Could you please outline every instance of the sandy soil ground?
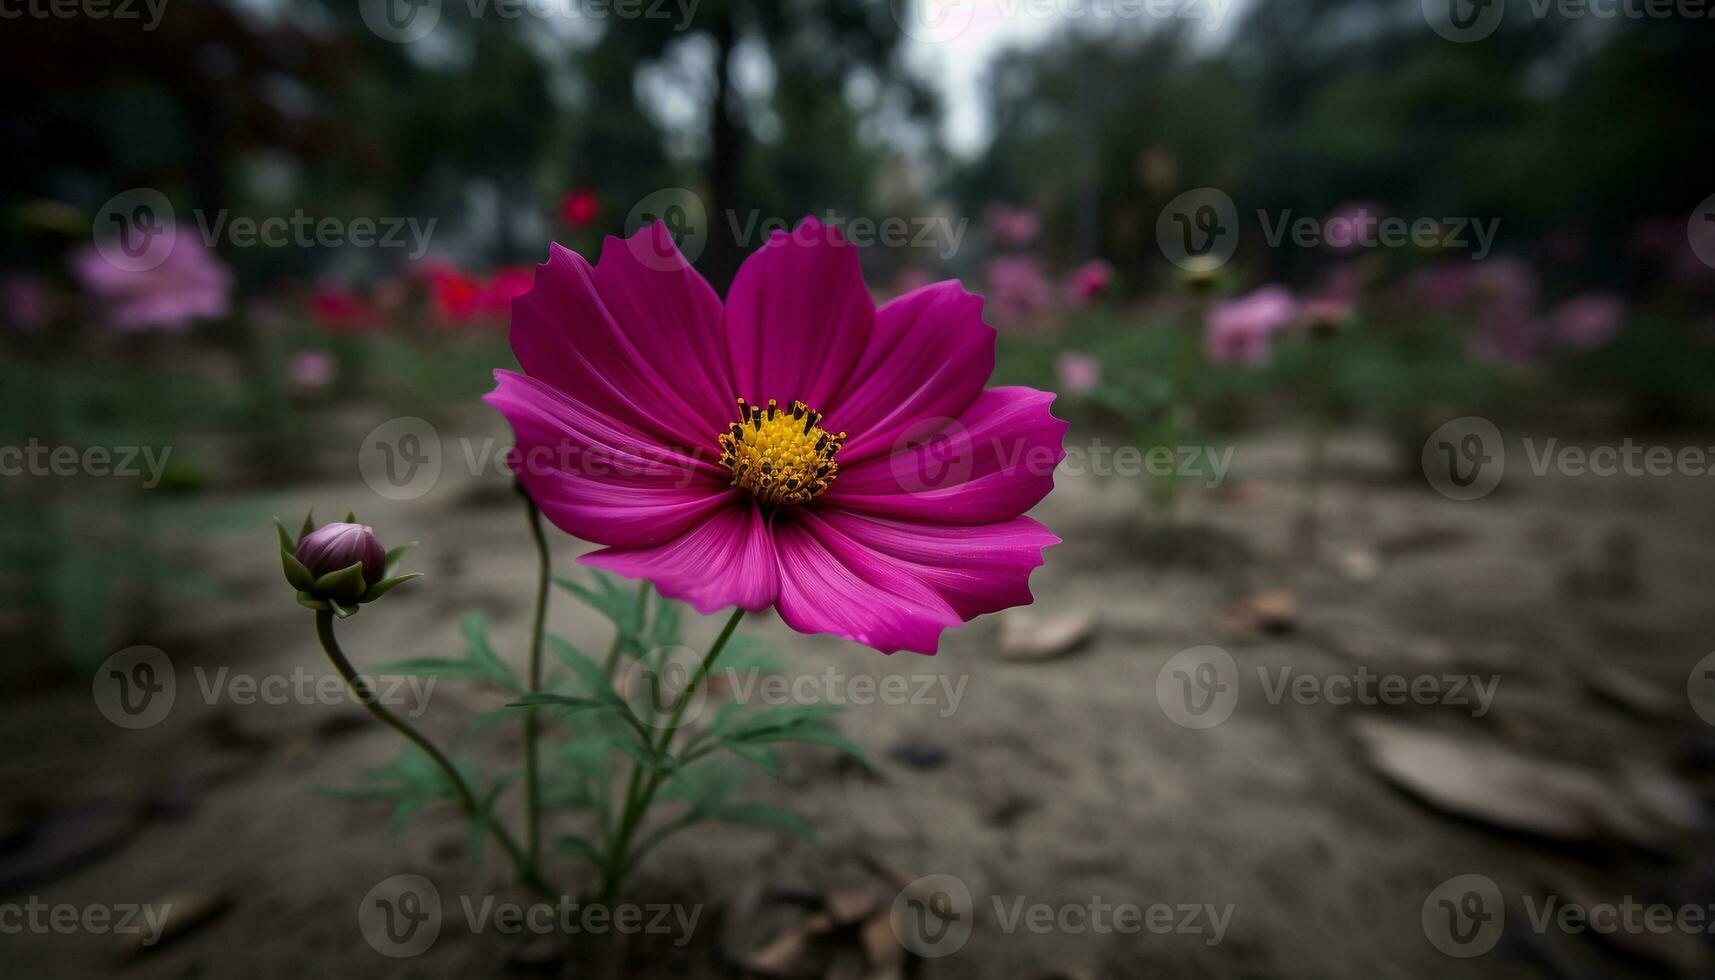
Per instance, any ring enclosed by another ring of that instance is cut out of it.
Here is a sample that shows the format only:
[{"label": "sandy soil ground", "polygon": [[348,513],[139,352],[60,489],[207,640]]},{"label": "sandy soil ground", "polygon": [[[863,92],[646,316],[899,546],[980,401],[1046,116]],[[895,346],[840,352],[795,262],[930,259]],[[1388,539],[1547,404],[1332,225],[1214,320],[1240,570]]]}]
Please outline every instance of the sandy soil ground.
[{"label": "sandy soil ground", "polygon": [[[1703,806],[1715,741],[1686,693],[1694,665],[1715,646],[1715,520],[1706,479],[1532,477],[1522,465],[1492,497],[1461,504],[1401,478],[1379,440],[1352,433],[1333,444],[1320,560],[1306,563],[1290,548],[1297,444],[1283,437],[1241,444],[1225,487],[1192,496],[1177,532],[1141,527],[1134,482],[1070,475],[1036,514],[1065,538],[1033,580],[1040,615],[1091,617],[1094,637],[1064,655],[1033,662],[1003,656],[1002,631],[1030,623],[988,616],[947,637],[939,657],[886,656],[755,617],[745,628],[774,642],[795,675],[936,677],[922,703],[854,705],[836,724],[875,761],[874,772],[816,746],[793,746],[782,780],[755,779],[747,797],[792,806],[821,829],[821,849],[769,831],[723,826],[675,838],[650,857],[631,890],[634,902],[701,906],[685,945],[655,935],[585,940],[567,968],[553,939],[470,929],[459,900],[525,902],[494,850],[480,869],[465,859],[466,828],[450,807],[431,807],[395,839],[382,806],[336,800],[322,792],[395,755],[397,739],[350,705],[205,703],[191,672],[326,673],[309,621],[280,581],[270,528],[202,546],[243,598],[179,614],[172,636],[140,637],[172,655],[181,687],[171,716],[152,728],[124,732],[103,719],[85,682],[33,685],[2,702],[12,904],[163,903],[210,914],[149,951],[125,954],[115,936],[33,930],[0,936],[10,977],[238,977],[739,976],[743,960],[804,921],[816,897],[895,894],[874,869],[956,876],[972,893],[972,935],[956,954],[894,965],[920,977],[1352,977],[1711,975],[1708,934],[1534,927],[1543,901],[1711,906],[1715,885]],[[430,575],[345,626],[346,647],[360,664],[458,649],[457,618],[471,608],[491,613],[497,649],[521,662],[533,569],[522,515],[503,478],[448,472],[433,493],[407,503],[380,500],[353,478],[291,492],[283,513],[357,511],[391,540],[423,539],[414,564]],[[431,952],[412,958],[382,957],[361,933],[358,908],[378,882],[406,872],[430,878],[449,911]],[[1392,707],[1271,696],[1285,669],[1325,694],[1329,677],[1471,677],[1498,685],[1482,715],[1458,698]],[[1204,644],[1222,647],[1237,665],[1237,705],[1222,725],[1198,730],[1172,721],[1157,684],[1175,654]],[[1500,892],[1505,930],[1482,956],[1451,957],[1431,942],[1438,886],[1461,874],[1484,875]],[[462,750],[516,760],[514,725],[470,738],[462,719],[496,697],[448,682],[436,691],[422,724]],[[1042,932],[1007,922],[1020,903],[1087,909],[1094,903],[1173,907],[1171,930],[1110,931],[1075,915]],[[587,649],[606,649],[604,622],[560,595],[550,625]],[[1246,597],[1286,589],[1298,608],[1260,625]],[[59,851],[84,860],[30,882],[16,871]],[[583,544],[555,535],[555,559],[568,573]],[[569,888],[588,888],[587,875],[567,860],[553,867]],[[846,949],[822,975],[863,975]],[[1410,760],[1427,758],[1430,783],[1412,784]],[[705,643],[717,624],[698,620],[693,635]],[[1376,752],[1409,770],[1377,768]],[[476,438],[505,433],[473,421]]]}]

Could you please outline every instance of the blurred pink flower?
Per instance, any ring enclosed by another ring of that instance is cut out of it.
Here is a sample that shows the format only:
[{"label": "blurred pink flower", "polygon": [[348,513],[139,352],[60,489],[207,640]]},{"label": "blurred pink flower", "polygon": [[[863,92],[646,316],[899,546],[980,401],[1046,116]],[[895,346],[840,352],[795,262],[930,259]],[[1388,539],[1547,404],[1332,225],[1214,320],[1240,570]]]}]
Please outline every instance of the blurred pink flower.
[{"label": "blurred pink flower", "polygon": [[1448,311],[1475,308],[1479,310],[1500,306],[1527,308],[1534,303],[1537,289],[1535,272],[1527,265],[1516,259],[1503,257],[1474,263],[1462,261],[1447,262],[1419,269],[1412,277],[1413,289],[1425,303],[1439,310]]},{"label": "blurred pink flower", "polygon": [[1208,357],[1214,362],[1259,365],[1267,361],[1274,334],[1291,325],[1299,314],[1298,303],[1284,287],[1265,286],[1246,296],[1216,303],[1207,316],[1205,340]]},{"label": "blurred pink flower", "polygon": [[1052,302],[1053,292],[1039,259],[1032,256],[1001,256],[990,260],[986,270],[989,297],[996,320],[1016,326],[1044,309]]},{"label": "blurred pink flower", "polygon": [[1384,213],[1383,209],[1375,203],[1358,201],[1341,204],[1323,221],[1323,241],[1330,250],[1339,253],[1348,253],[1375,243],[1376,228]]},{"label": "blurred pink flower", "polygon": [[903,295],[930,284],[933,280],[929,272],[917,267],[907,267],[899,271],[894,280],[893,291],[895,295]]},{"label": "blurred pink flower", "polygon": [[1032,209],[999,202],[988,204],[984,214],[985,223],[994,242],[1004,248],[1018,248],[1028,245],[1040,234],[1041,224],[1039,215]]},{"label": "blurred pink flower", "polygon": [[229,295],[234,281],[231,271],[197,236],[182,229],[173,237],[169,253],[159,265],[145,270],[127,270],[107,260],[93,245],[76,250],[70,258],[71,269],[86,291],[102,302],[104,317],[115,328],[124,331],[162,330],[181,331],[197,319],[225,317],[229,309]]},{"label": "blurred pink flower", "polygon": [[298,352],[292,356],[288,368],[288,376],[292,384],[299,388],[309,390],[318,390],[326,388],[332,381],[337,371],[337,365],[333,356],[325,351],[314,350]]},{"label": "blurred pink flower", "polygon": [[48,320],[50,304],[46,287],[40,277],[27,274],[13,274],[0,281],[0,305],[3,305],[4,323],[21,331],[31,332],[39,330]]},{"label": "blurred pink flower", "polygon": [[1563,303],[1551,313],[1549,319],[1554,339],[1558,346],[1573,350],[1587,350],[1602,346],[1611,341],[1621,331],[1627,310],[1624,301],[1616,295],[1604,293],[1586,293],[1572,298]]},{"label": "blurred pink flower", "polygon": [[1064,288],[1066,301],[1072,306],[1085,306],[1104,294],[1111,284],[1114,273],[1113,267],[1103,259],[1092,259],[1073,270],[1069,276]]},{"label": "blurred pink flower", "polygon": [[1099,362],[1089,355],[1076,351],[1065,351],[1058,357],[1057,368],[1061,386],[1068,393],[1078,395],[1088,394],[1100,384],[1101,376],[1101,368]]}]

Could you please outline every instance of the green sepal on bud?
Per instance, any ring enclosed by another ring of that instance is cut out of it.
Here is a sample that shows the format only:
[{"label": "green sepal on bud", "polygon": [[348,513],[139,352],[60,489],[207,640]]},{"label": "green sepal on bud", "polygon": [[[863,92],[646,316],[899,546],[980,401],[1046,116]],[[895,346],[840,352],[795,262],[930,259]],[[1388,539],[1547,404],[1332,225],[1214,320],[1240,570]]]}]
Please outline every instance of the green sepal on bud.
[{"label": "green sepal on bud", "polygon": [[277,517],[275,521],[281,550],[282,567],[286,580],[297,592],[298,602],[308,608],[331,612],[343,619],[355,614],[360,605],[371,602],[405,582],[421,577],[421,573],[397,574],[397,568],[406,550],[415,542],[384,551],[370,527],[356,523],[354,514],[345,521],[316,528],[312,515],[307,515],[296,541]]}]

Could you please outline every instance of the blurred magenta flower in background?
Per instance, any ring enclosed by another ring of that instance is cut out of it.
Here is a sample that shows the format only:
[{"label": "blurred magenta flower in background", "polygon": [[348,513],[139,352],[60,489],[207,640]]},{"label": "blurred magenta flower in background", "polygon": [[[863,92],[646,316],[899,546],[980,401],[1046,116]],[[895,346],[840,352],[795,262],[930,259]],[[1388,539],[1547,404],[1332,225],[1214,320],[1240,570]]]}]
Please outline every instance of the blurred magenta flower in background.
[{"label": "blurred magenta flower in background", "polygon": [[1112,265],[1101,259],[1092,259],[1079,266],[1071,272],[1065,285],[1064,292],[1067,303],[1076,307],[1087,305],[1103,295],[1111,285],[1114,273]]},{"label": "blurred magenta flower in background", "polygon": [[1084,353],[1076,351],[1066,351],[1061,353],[1057,361],[1057,371],[1059,380],[1065,391],[1071,394],[1082,395],[1090,393],[1101,383],[1101,364],[1094,358]]},{"label": "blurred magenta flower in background", "polygon": [[1550,314],[1549,323],[1555,343],[1562,348],[1579,351],[1588,350],[1605,345],[1618,335],[1624,323],[1626,312],[1625,302],[1618,296],[1606,293],[1586,293],[1565,301]]},{"label": "blurred magenta flower in background", "polygon": [[561,199],[558,210],[562,221],[574,231],[581,231],[593,225],[600,213],[600,199],[596,192],[588,187],[577,187],[565,194]]},{"label": "blurred magenta flower in background", "polygon": [[0,305],[3,309],[5,324],[18,330],[33,332],[46,324],[50,310],[50,302],[46,286],[40,277],[26,274],[12,274],[0,281]]},{"label": "blurred magenta flower in background", "polygon": [[466,325],[474,323],[502,323],[510,313],[512,298],[529,291],[534,273],[528,266],[502,267],[486,278],[469,273],[448,262],[432,262],[422,273],[429,295],[432,313],[435,319],[444,325]]},{"label": "blurred magenta flower in background", "polygon": [[1299,315],[1299,305],[1290,292],[1283,287],[1270,284],[1242,297],[1214,303],[1207,317],[1205,339],[1207,355],[1214,362],[1259,365],[1267,361],[1275,334],[1292,325]]},{"label": "blurred magenta flower in background", "polygon": [[1035,210],[994,201],[985,208],[984,220],[993,241],[1002,248],[1021,248],[1033,242],[1041,232],[1041,218]]},{"label": "blurred magenta flower in background", "polygon": [[579,561],[653,583],[662,595],[685,601],[706,614],[730,605],[755,612],[772,606],[795,631],[834,634],[882,650],[934,653],[943,630],[984,613],[1031,602],[1029,575],[1058,537],[1023,514],[1051,491],[1067,424],[1048,413],[1053,395],[1025,387],[984,388],[993,370],[996,334],[982,319],[982,300],[952,281],[926,286],[876,309],[863,282],[857,252],[838,231],[807,217],[793,233],[777,232],[742,264],[724,305],[657,222],[627,240],[608,237],[596,266],[556,244],[515,309],[510,341],[525,374],[501,370],[488,401],[509,420],[517,439],[509,462],[544,515],[568,534],[605,546]]},{"label": "blurred magenta flower in background", "polygon": [[161,263],[149,269],[129,270],[112,263],[92,245],[73,251],[70,260],[72,271],[85,290],[101,303],[103,319],[121,331],[161,330],[170,332],[184,330],[195,320],[225,317],[234,280],[231,271],[198,237],[182,230],[173,235],[169,252]]},{"label": "blurred magenta flower in background", "polygon": [[311,299],[311,316],[319,326],[328,331],[342,333],[362,333],[381,326],[382,318],[376,306],[354,290],[346,287],[328,286],[317,290]]},{"label": "blurred magenta flower in background", "polygon": [[1040,259],[1033,256],[1020,255],[1016,256],[999,256],[990,260],[986,269],[989,298],[995,318],[1004,326],[1019,326],[1045,310],[1053,302],[1053,291]]}]

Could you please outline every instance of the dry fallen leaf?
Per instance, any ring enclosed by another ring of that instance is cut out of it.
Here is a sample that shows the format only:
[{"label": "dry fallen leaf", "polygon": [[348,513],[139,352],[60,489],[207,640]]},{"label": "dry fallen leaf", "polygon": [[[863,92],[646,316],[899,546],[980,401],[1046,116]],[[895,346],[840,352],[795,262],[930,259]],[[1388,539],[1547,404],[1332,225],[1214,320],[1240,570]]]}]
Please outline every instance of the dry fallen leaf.
[{"label": "dry fallen leaf", "polygon": [[1093,638],[1097,622],[1088,611],[1074,610],[1053,614],[1043,614],[1024,609],[1012,609],[1002,614],[1000,638],[996,653],[1003,659],[1024,662],[1042,661],[1070,654],[1082,648]]},{"label": "dry fallen leaf", "polygon": [[1659,852],[1662,820],[1602,772],[1578,765],[1523,755],[1491,741],[1452,735],[1368,717],[1355,723],[1354,730],[1372,765],[1388,780],[1434,807],[1456,815],[1523,832],[1566,841],[1585,841],[1613,837]]}]

